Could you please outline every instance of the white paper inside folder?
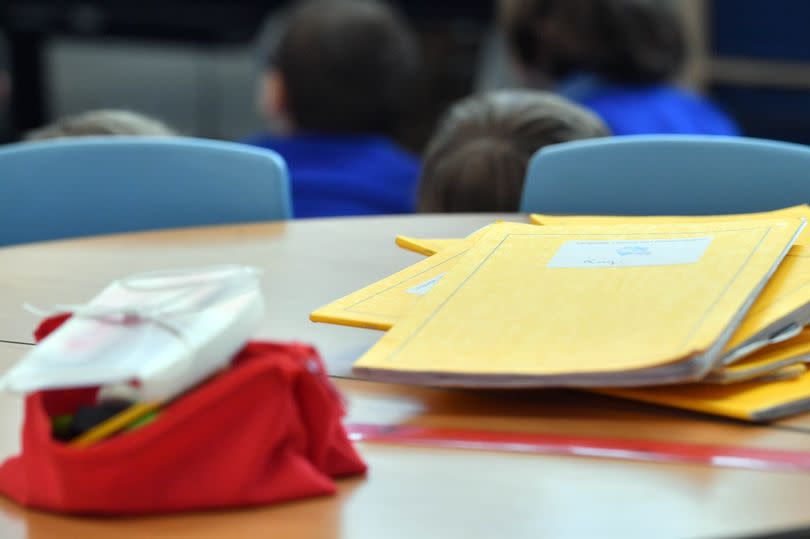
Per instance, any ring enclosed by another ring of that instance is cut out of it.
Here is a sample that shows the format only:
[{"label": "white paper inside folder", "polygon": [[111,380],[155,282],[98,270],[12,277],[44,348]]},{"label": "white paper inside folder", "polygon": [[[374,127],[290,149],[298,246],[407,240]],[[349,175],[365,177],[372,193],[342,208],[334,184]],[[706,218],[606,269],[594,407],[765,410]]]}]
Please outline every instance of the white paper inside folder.
[{"label": "white paper inside folder", "polygon": [[229,265],[157,272],[132,276],[113,282],[87,305],[58,305],[44,315],[72,311],[73,317],[35,347],[0,380],[0,388],[24,393],[45,389],[111,385],[136,380],[141,401],[169,400],[197,384],[226,365],[243,346],[264,316],[264,303],[259,283],[259,271],[252,267]]}]

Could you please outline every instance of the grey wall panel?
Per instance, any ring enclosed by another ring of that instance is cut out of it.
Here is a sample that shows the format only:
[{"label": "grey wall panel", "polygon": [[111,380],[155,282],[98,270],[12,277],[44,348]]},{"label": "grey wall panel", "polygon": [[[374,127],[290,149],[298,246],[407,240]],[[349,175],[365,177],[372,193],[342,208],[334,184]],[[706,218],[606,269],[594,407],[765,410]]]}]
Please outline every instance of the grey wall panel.
[{"label": "grey wall panel", "polygon": [[159,118],[185,134],[226,139],[242,137],[259,129],[261,125],[255,109],[255,63],[249,47],[230,48],[185,46],[108,40],[102,41],[59,39],[52,42],[46,53],[46,78],[49,90],[48,99],[52,116],[57,117],[97,108],[123,108],[137,111]]}]

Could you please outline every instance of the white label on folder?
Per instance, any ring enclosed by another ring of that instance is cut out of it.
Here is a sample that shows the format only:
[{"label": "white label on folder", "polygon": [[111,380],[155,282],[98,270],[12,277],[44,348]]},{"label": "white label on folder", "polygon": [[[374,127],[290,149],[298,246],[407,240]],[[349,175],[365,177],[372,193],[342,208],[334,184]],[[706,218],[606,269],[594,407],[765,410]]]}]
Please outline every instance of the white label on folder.
[{"label": "white label on folder", "polygon": [[441,273],[432,278],[409,289],[406,291],[411,294],[422,295],[427,294],[441,279],[446,273]]},{"label": "white label on folder", "polygon": [[602,240],[582,241],[574,240],[565,242],[560,248],[548,264],[548,268],[624,267],[676,265],[695,263],[700,259],[712,241],[712,237],[648,240]]}]

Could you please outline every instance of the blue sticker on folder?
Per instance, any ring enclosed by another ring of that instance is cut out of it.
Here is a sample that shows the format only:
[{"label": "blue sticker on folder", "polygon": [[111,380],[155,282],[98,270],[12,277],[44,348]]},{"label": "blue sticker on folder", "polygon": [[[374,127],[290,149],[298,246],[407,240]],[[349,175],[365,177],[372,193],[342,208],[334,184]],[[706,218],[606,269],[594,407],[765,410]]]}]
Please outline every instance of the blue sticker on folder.
[{"label": "blue sticker on folder", "polygon": [[446,272],[445,273],[441,273],[428,280],[413,287],[407,290],[408,293],[418,295],[424,295],[428,293],[442,278]]}]

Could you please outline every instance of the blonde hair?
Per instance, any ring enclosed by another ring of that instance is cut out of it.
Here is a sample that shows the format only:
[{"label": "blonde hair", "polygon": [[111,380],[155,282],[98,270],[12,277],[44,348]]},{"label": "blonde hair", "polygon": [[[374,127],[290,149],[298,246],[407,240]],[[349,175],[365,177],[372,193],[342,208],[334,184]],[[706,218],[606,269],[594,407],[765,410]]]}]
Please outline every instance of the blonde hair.
[{"label": "blonde hair", "polygon": [[116,135],[131,136],[171,136],[178,135],[175,131],[160,121],[132,111],[111,109],[99,109],[61,118],[52,124],[30,131],[23,138],[28,141],[32,141],[67,137]]}]

